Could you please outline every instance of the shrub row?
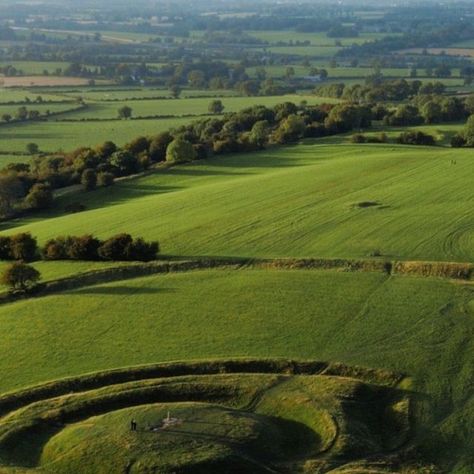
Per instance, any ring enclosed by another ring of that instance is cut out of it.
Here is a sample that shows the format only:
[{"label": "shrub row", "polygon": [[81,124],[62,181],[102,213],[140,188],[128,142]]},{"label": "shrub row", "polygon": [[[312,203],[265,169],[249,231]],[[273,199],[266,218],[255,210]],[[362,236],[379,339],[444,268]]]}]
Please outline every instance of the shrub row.
[{"label": "shrub row", "polygon": [[119,234],[104,240],[100,240],[91,235],[75,236],[61,236],[47,241],[43,248],[39,250],[36,238],[27,233],[21,233],[13,236],[0,236],[0,260],[15,260],[30,261],[34,260],[39,256],[46,260],[77,260],[96,261],[100,260],[113,261],[150,261],[155,259],[159,251],[159,243],[154,241],[148,242],[141,237],[135,238],[125,233]]}]

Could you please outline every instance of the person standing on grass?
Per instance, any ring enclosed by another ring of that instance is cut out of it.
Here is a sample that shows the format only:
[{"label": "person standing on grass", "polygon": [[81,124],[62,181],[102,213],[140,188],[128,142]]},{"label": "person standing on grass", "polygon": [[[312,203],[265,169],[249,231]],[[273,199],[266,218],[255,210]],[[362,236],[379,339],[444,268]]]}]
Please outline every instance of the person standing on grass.
[{"label": "person standing on grass", "polygon": [[137,429],[137,424],[135,420],[133,419],[132,418],[130,425],[131,431],[136,431]]}]

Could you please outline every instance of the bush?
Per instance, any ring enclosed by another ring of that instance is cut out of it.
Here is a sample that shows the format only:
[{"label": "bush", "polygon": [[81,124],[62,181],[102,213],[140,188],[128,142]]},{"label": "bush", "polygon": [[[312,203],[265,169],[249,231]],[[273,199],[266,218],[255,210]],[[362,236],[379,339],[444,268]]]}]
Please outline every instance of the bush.
[{"label": "bush", "polygon": [[451,139],[451,147],[458,148],[462,147],[466,145],[466,141],[464,137],[460,134],[455,134]]},{"label": "bush", "polygon": [[35,259],[37,251],[37,240],[28,233],[22,233],[14,235],[10,238],[10,246],[11,258],[17,260],[27,261],[31,261]]},{"label": "bush", "polygon": [[95,238],[91,235],[85,235],[78,237],[70,237],[68,242],[69,246],[67,250],[67,255],[70,259],[77,260],[98,260],[99,258],[98,250],[101,244],[99,240]]},{"label": "bush", "polygon": [[420,131],[412,131],[406,132],[401,133],[397,139],[397,142],[401,144],[416,145],[426,145],[431,146],[435,145],[435,139],[432,135],[426,134]]},{"label": "bush", "polygon": [[48,184],[38,183],[33,185],[25,199],[25,202],[28,208],[37,210],[46,209],[52,206],[53,198],[53,193],[50,185]]},{"label": "bush", "polygon": [[129,247],[133,242],[133,238],[128,234],[123,233],[112,237],[103,242],[102,243],[99,248],[98,251],[99,256],[105,260],[117,261],[124,260],[128,260],[128,258],[124,258],[128,255]]},{"label": "bush", "polygon": [[104,241],[101,241],[91,235],[58,237],[47,241],[42,250],[43,258],[47,260],[77,260],[94,261],[98,260],[119,261],[148,261],[156,259],[159,250],[159,246],[158,242],[147,242],[142,238],[133,239],[131,235],[123,233],[112,237]]},{"label": "bush", "polygon": [[90,191],[95,189],[97,185],[97,175],[94,169],[92,169],[88,168],[83,171],[81,178],[81,183],[84,187],[85,190]]},{"label": "bush", "polygon": [[175,138],[168,146],[166,152],[166,161],[174,163],[178,163],[182,162],[191,161],[195,158],[195,150],[190,142],[181,138]]},{"label": "bush", "polygon": [[68,249],[69,245],[68,238],[64,237],[56,237],[58,238],[48,240],[42,249],[41,253],[42,253],[44,259],[49,260],[63,260],[68,258]]},{"label": "bush", "polygon": [[9,260],[12,258],[11,253],[11,238],[7,236],[0,236],[0,260]]},{"label": "bush", "polygon": [[33,267],[22,262],[15,262],[6,268],[0,278],[1,283],[14,289],[25,291],[34,287],[41,277],[39,272]]},{"label": "bush", "polygon": [[159,251],[159,246],[158,242],[147,242],[142,238],[138,237],[129,246],[127,250],[127,259],[135,261],[150,261],[155,259]]},{"label": "bush", "polygon": [[351,136],[351,142],[354,143],[365,143],[367,142],[367,138],[365,135],[358,133]]},{"label": "bush", "polygon": [[115,177],[113,173],[107,172],[102,172],[97,174],[97,185],[100,186],[104,187],[108,187],[114,184]]}]

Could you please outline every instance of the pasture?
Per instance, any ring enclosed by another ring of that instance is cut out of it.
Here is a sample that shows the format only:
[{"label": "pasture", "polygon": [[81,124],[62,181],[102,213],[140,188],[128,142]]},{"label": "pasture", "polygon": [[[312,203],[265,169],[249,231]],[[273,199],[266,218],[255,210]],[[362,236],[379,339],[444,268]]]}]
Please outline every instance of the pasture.
[{"label": "pasture", "polygon": [[121,145],[140,135],[152,135],[190,122],[190,117],[184,118],[173,118],[149,120],[118,120],[95,122],[61,122],[55,121],[20,123],[0,126],[0,138],[2,151],[13,152],[24,152],[26,143],[33,142],[38,144],[41,151],[53,153],[60,150],[70,151],[82,146],[94,146],[102,143],[107,140],[111,140]]},{"label": "pasture", "polygon": [[[474,197],[470,185],[474,165],[470,151],[436,147],[421,147],[390,145],[371,145],[321,144],[317,141],[244,155],[224,156],[158,171],[145,177],[119,183],[111,189],[98,190],[92,193],[64,196],[59,203],[60,210],[71,200],[82,202],[88,210],[78,215],[39,214],[15,221],[10,231],[8,222],[3,225],[3,232],[30,231],[42,241],[57,235],[83,233],[85,229],[102,237],[115,233],[129,231],[131,221],[135,232],[149,239],[159,239],[164,254],[186,256],[209,255],[254,257],[305,257],[310,256],[360,258],[376,253],[394,259],[473,261],[474,237],[471,212]],[[370,207],[359,207],[358,203],[368,201],[375,203]]]},{"label": "pasture", "polygon": [[[410,375],[410,389],[430,399],[417,408],[419,439],[423,449],[436,459],[458,466],[459,472],[471,462],[467,451],[473,420],[468,401],[463,396],[470,380],[474,348],[468,336],[473,330],[472,285],[449,282],[441,279],[388,276],[377,273],[354,274],[329,271],[301,270],[210,270],[144,278],[93,286],[37,299],[33,306],[28,300],[0,307],[0,321],[4,330],[4,356],[0,361],[1,387],[4,391],[70,375],[158,361],[241,356],[292,357],[336,361],[392,370]],[[44,462],[53,462],[62,446],[66,449],[74,439],[86,448],[80,424],[53,438],[44,453]],[[431,429],[445,436],[452,436],[454,425],[457,433],[448,448],[426,431]],[[136,415],[142,425],[151,418],[137,411]],[[124,425],[114,418],[118,413],[107,415],[113,424]],[[105,440],[100,450],[114,447]],[[97,419],[97,431],[105,420]]]}]

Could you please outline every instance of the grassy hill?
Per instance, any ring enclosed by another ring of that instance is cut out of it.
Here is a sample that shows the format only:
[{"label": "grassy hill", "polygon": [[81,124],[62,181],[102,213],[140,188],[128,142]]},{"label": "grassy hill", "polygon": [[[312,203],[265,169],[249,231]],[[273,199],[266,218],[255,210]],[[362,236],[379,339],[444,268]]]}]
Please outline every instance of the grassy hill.
[{"label": "grassy hill", "polygon": [[[435,461],[445,471],[464,474],[474,470],[472,446],[474,415],[471,376],[474,369],[474,288],[471,281],[425,278],[372,271],[354,273],[334,270],[260,268],[244,266],[150,276],[94,285],[0,306],[3,356],[0,360],[0,393],[87,373],[165,361],[238,357],[291,358],[330,361],[405,374],[402,384],[391,386],[410,397],[409,426],[394,428],[387,413],[374,421],[367,406],[383,406],[385,397],[361,388],[359,372],[337,373],[359,388],[351,395],[331,391],[328,386],[285,386],[285,393],[251,404],[248,398],[214,403],[213,399],[178,398],[183,388],[175,388],[173,399],[139,398],[141,405],[114,402],[113,387],[96,394],[73,381],[69,391],[55,394],[60,398],[29,399],[29,408],[6,414],[0,410],[0,461],[28,469],[44,464],[46,472],[67,472],[79,468],[81,456],[91,460],[83,472],[97,472],[97,459],[113,459],[120,470],[133,457],[137,473],[159,465],[163,472],[200,472],[217,472],[230,461],[252,473],[269,466],[264,459],[277,457],[266,437],[270,433],[275,446],[286,443],[280,420],[296,420],[306,426],[299,436],[326,439],[323,422],[312,425],[318,414],[348,400],[363,400],[364,407],[342,425],[357,448],[343,455],[331,446],[327,455],[299,457],[298,468],[289,472],[401,473],[430,472],[428,466]],[[123,231],[161,241],[163,253],[180,257],[226,256],[237,257],[316,257],[396,259],[473,262],[474,242],[471,184],[474,164],[468,150],[398,146],[306,143],[252,154],[221,157],[153,172],[143,177],[123,181],[108,189],[62,195],[55,210],[3,223],[2,234],[29,230],[42,241],[57,235],[91,233],[104,237]],[[136,443],[124,426],[132,416],[142,424],[160,420],[168,409],[195,423],[185,427],[191,438],[178,431],[169,439],[176,448],[160,455],[161,464],[149,453],[155,442],[144,434]],[[42,262],[37,264],[47,280],[107,266],[101,263]],[[105,396],[111,404],[100,410],[78,408],[68,419],[68,392],[73,397]],[[283,464],[260,472],[283,472],[300,454],[281,452]],[[35,439],[39,408],[56,423],[52,433],[40,425]],[[79,201],[88,206],[84,213],[68,215],[61,210],[69,203]],[[387,447],[404,429],[408,430],[407,441],[392,452]],[[418,459],[426,468],[405,465],[405,457]],[[203,460],[189,455],[194,446],[202,446]],[[361,446],[375,446],[368,459],[361,454]],[[229,446],[229,426],[233,426],[236,445]],[[336,377],[334,385],[343,391],[345,381]],[[8,451],[9,442],[21,442],[14,451]],[[2,439],[2,426],[14,433]],[[237,421],[229,408],[242,410]],[[177,462],[184,456],[192,469]],[[306,404],[312,399],[320,403],[314,408]],[[380,444],[390,430],[389,444]],[[258,387],[264,378],[249,384]],[[16,434],[25,425],[24,437]],[[220,384],[218,377],[208,383]]]},{"label": "grassy hill", "polygon": [[14,231],[30,231],[42,241],[58,235],[91,232],[103,237],[120,232],[132,232],[150,239],[159,239],[164,254],[201,256],[288,257],[365,257],[375,254],[397,259],[472,261],[474,253],[474,233],[471,210],[474,198],[471,188],[474,165],[470,151],[439,148],[361,145],[320,145],[316,143],[282,148],[251,154],[222,157],[173,168],[118,184],[112,189],[99,190],[92,193],[66,196],[60,203],[60,209],[69,201],[82,202],[89,209],[81,214],[65,215],[53,213],[18,220],[1,228],[6,233]]}]

